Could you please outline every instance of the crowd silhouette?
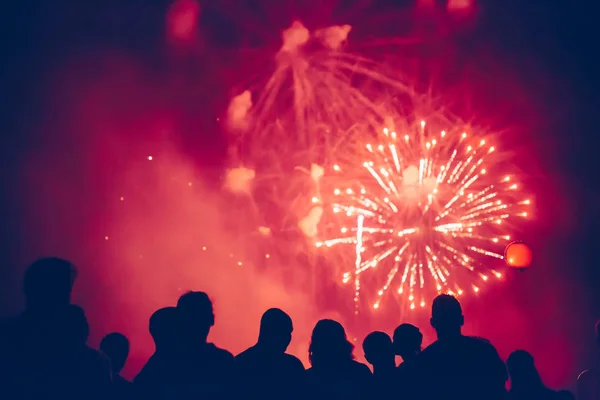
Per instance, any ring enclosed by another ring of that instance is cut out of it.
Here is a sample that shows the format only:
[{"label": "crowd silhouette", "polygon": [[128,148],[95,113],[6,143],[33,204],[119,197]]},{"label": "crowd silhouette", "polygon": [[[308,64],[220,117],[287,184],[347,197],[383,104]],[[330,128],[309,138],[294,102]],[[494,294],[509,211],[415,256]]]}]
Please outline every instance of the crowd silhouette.
[{"label": "crowd silhouette", "polygon": [[[1,392],[6,399],[168,399],[184,398],[215,399],[241,398],[262,399],[302,399],[306,398],[377,399],[381,398],[486,400],[505,399],[516,400],[575,399],[570,392],[552,390],[545,386],[536,368],[533,357],[525,350],[515,350],[504,363],[492,344],[486,339],[462,335],[464,318],[459,300],[447,294],[438,295],[432,303],[430,323],[437,333],[437,341],[422,349],[423,336],[418,327],[403,323],[394,330],[393,337],[378,331],[369,334],[362,343],[364,354],[373,371],[354,359],[354,345],[348,340],[344,327],[337,321],[324,319],[317,322],[312,332],[309,350],[310,368],[306,370],[298,358],[286,353],[294,328],[292,318],[281,309],[271,308],[262,315],[257,343],[236,356],[206,341],[215,322],[212,303],[207,293],[190,291],[180,297],[175,307],[164,307],[154,312],[150,318],[148,328],[155,345],[155,351],[131,383],[120,375],[129,355],[129,339],[117,331],[102,338],[99,351],[86,346],[90,328],[83,309],[71,303],[71,294],[77,272],[70,262],[56,258],[44,258],[33,263],[26,271],[23,283],[26,306],[21,315],[3,320],[0,329]],[[582,400],[598,399],[598,372],[592,369],[580,374],[578,397]],[[402,357],[402,363],[396,366],[396,356]]]}]

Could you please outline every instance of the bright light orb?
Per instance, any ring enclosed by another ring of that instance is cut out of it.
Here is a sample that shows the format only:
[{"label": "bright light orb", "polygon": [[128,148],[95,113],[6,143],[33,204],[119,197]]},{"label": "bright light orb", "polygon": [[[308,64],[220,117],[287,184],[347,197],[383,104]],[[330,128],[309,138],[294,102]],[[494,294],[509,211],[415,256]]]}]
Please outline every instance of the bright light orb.
[{"label": "bright light orb", "polygon": [[513,268],[522,269],[528,268],[531,264],[533,259],[531,250],[524,242],[516,241],[511,243],[506,247],[504,257],[505,261],[507,265]]}]

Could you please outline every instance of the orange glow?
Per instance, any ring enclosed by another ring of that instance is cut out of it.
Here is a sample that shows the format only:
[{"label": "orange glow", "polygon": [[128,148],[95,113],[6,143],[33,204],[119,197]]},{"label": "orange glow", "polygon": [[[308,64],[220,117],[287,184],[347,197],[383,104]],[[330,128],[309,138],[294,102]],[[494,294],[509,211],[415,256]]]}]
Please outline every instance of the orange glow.
[{"label": "orange glow", "polygon": [[510,267],[522,269],[530,266],[532,262],[532,252],[530,248],[525,244],[521,242],[514,242],[509,244],[506,248],[505,253],[505,261]]}]

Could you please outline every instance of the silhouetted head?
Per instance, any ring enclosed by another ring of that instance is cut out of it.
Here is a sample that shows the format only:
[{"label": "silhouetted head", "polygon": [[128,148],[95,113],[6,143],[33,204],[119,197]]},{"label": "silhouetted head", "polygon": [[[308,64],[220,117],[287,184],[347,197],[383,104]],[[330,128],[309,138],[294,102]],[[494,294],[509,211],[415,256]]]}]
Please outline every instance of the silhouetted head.
[{"label": "silhouetted head", "polygon": [[438,339],[450,336],[460,335],[462,326],[464,325],[464,318],[461,306],[458,300],[453,296],[446,294],[442,294],[435,298],[432,305],[432,315],[430,321],[432,327],[437,331]]},{"label": "silhouetted head", "polygon": [[180,297],[177,303],[177,308],[183,311],[189,318],[195,333],[202,341],[206,341],[211,327],[214,326],[215,319],[213,311],[213,305],[208,295],[204,292],[189,291]]},{"label": "silhouetted head", "polygon": [[375,331],[366,336],[362,344],[365,358],[369,363],[375,367],[382,365],[394,365],[394,353],[391,339],[388,334],[379,331]]},{"label": "silhouetted head", "polygon": [[55,339],[55,344],[59,346],[76,347],[84,346],[89,336],[89,325],[84,310],[80,307],[76,305],[71,305],[69,304],[56,312],[55,317],[52,322],[54,325],[53,331],[56,335]]},{"label": "silhouetted head", "polygon": [[114,332],[107,335],[101,340],[100,349],[110,360],[112,369],[115,374],[119,374],[123,368],[129,355],[130,347],[129,341],[125,335],[117,332]]},{"label": "silhouetted head", "polygon": [[23,284],[23,289],[26,300],[26,305],[27,309],[32,311],[45,310],[52,310],[66,305],[70,303],[71,293],[76,275],[76,271],[73,265],[68,261],[58,258],[43,258],[36,261],[30,265],[25,273]]},{"label": "silhouetted head", "polygon": [[339,322],[328,319],[319,320],[313,330],[309,347],[309,359],[313,367],[320,368],[334,367],[354,359],[352,352],[354,347],[347,339],[345,331],[343,327]]},{"label": "silhouetted head", "polygon": [[541,379],[535,365],[533,356],[529,352],[522,350],[516,350],[510,354],[507,360],[507,366],[511,381],[511,387],[537,386],[541,383]]},{"label": "silhouetted head", "polygon": [[404,360],[416,356],[421,350],[422,346],[423,336],[418,327],[405,323],[400,325],[394,330],[393,339],[393,346],[395,355],[401,356]]},{"label": "silhouetted head", "polygon": [[190,326],[186,314],[179,309],[174,307],[166,307],[158,310],[152,314],[149,323],[149,331],[154,341],[157,352],[172,352],[186,347],[188,343],[187,341]]},{"label": "silhouetted head", "polygon": [[258,342],[262,345],[272,350],[272,351],[284,353],[287,349],[291,341],[293,329],[293,325],[291,317],[286,313],[280,309],[276,308],[271,308],[264,313],[261,318],[260,325],[259,339]]}]

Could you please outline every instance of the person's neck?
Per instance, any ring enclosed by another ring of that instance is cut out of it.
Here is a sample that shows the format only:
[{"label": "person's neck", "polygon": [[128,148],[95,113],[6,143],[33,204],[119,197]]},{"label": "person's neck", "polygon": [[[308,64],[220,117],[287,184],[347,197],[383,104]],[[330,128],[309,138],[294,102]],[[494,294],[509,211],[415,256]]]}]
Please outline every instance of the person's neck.
[{"label": "person's neck", "polygon": [[274,350],[272,346],[269,344],[269,340],[263,339],[265,338],[261,339],[260,336],[257,342],[254,347],[258,349],[263,352],[270,353],[278,353],[278,351]]},{"label": "person's neck", "polygon": [[438,340],[444,341],[445,340],[449,340],[461,337],[462,333],[460,328],[457,329],[439,330],[438,329],[437,334]]},{"label": "person's neck", "polygon": [[419,352],[415,352],[413,353],[409,353],[401,356],[404,363],[405,362],[409,362],[417,357],[418,353]]}]

